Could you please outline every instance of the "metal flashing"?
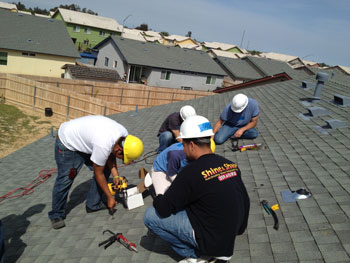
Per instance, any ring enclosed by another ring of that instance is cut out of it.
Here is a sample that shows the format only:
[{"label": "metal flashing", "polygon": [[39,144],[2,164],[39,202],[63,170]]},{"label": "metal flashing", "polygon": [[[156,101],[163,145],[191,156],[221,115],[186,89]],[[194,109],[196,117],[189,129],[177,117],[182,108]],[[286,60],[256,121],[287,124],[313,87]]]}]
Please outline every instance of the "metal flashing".
[{"label": "metal flashing", "polygon": [[312,117],[316,117],[321,116],[329,115],[332,113],[330,112],[325,109],[321,107],[310,107],[306,109],[310,112],[309,113]]},{"label": "metal flashing", "polygon": [[335,119],[330,119],[326,121],[327,124],[329,128],[334,129],[338,128],[342,128],[347,127],[347,124],[345,122]]}]

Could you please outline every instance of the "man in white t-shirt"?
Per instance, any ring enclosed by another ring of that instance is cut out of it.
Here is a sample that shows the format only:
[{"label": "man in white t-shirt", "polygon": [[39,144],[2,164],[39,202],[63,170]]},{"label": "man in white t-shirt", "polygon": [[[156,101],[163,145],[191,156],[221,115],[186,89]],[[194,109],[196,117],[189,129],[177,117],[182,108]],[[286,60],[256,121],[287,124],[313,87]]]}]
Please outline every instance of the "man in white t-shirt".
[{"label": "man in white t-shirt", "polygon": [[[101,116],[84,116],[61,124],[55,144],[55,158],[58,169],[58,173],[53,190],[52,199],[52,210],[48,214],[54,229],[58,229],[65,226],[64,219],[66,216],[65,211],[67,203],[68,192],[76,176],[85,163],[94,173],[91,186],[87,195],[86,206],[86,211],[89,213],[107,208],[112,212],[116,204],[115,200],[108,188],[107,182],[111,172],[114,182],[117,183],[119,176],[116,164],[116,158],[121,159],[127,164],[140,157],[143,151],[143,142],[138,138],[129,134],[125,127],[113,120],[109,118]],[[107,198],[107,204],[103,203],[101,197],[104,192]]]}]

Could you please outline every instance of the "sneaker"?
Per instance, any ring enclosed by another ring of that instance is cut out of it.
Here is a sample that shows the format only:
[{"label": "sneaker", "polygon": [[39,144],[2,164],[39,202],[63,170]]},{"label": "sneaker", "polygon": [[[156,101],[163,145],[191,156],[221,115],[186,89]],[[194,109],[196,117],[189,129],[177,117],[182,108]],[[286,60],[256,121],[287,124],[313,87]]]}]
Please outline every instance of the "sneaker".
[{"label": "sneaker", "polygon": [[89,213],[93,213],[98,211],[107,209],[107,207],[106,206],[102,206],[102,207],[96,210],[90,209],[90,208],[86,206],[86,212]]},{"label": "sneaker", "polygon": [[52,228],[55,229],[59,229],[65,227],[65,224],[63,219],[61,218],[53,218],[55,219],[51,219]]},{"label": "sneaker", "polygon": [[182,260],[178,262],[180,263],[208,263],[208,260],[201,258],[192,258],[188,257]]}]

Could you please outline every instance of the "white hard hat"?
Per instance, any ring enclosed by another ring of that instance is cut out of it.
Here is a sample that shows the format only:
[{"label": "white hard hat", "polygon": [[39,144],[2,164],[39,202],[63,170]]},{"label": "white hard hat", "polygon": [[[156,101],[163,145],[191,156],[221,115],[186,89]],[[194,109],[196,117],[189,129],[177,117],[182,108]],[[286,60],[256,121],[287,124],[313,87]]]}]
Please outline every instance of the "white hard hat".
[{"label": "white hard hat", "polygon": [[233,97],[231,107],[232,111],[238,113],[242,112],[246,107],[248,104],[248,97],[246,95],[242,94],[238,94]]},{"label": "white hard hat", "polygon": [[180,109],[180,115],[183,121],[184,120],[187,118],[187,117],[196,115],[196,111],[195,110],[192,106],[188,105],[184,106]]},{"label": "white hard hat", "polygon": [[208,119],[202,116],[196,115],[195,116],[191,116],[187,118],[186,119],[182,124],[180,128],[180,136],[176,138],[181,139],[197,138],[208,137],[214,135],[212,127]]}]

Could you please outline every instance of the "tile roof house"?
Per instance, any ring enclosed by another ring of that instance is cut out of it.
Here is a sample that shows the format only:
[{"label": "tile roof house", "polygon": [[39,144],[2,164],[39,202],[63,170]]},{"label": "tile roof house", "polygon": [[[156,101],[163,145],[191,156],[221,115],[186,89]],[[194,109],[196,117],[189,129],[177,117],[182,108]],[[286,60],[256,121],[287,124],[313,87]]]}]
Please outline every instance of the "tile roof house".
[{"label": "tile roof house", "polygon": [[135,29],[124,28],[122,34],[120,35],[124,38],[129,39],[140,41],[141,41],[145,42],[146,40],[143,35],[141,30]]},{"label": "tile roof house", "polygon": [[209,49],[220,50],[235,53],[239,53],[243,54],[244,53],[239,47],[235,45],[218,42],[205,42],[201,43],[203,51],[204,50],[211,50]]},{"label": "tile roof house", "polygon": [[67,64],[61,68],[65,70],[64,78],[71,79],[92,80],[97,81],[101,81],[116,82],[121,79],[121,78],[116,70],[102,68],[98,68],[93,66],[79,65],[73,65]]},{"label": "tile roof house", "polygon": [[161,44],[173,46],[179,45],[183,46],[188,45],[198,45],[198,44],[195,40],[191,39],[191,37],[182,36],[178,35],[171,35],[167,36],[163,36],[163,43]]},{"label": "tile roof house", "polygon": [[213,90],[221,86],[222,80],[226,74],[210,57],[206,52],[156,44],[154,43],[144,42],[113,36],[103,41],[93,48],[98,52],[96,66],[116,69],[120,76],[125,76],[127,82],[142,83],[152,86],[200,90]]},{"label": "tile roof house", "polygon": [[36,75],[52,77],[60,77],[64,71],[60,68],[66,64],[75,64],[75,60],[80,57],[71,40],[64,25],[61,21],[17,13],[6,11],[8,10],[0,10],[0,72],[5,73],[21,74]]},{"label": "tile roof house", "polygon": [[115,19],[84,13],[61,8],[58,8],[52,16],[52,18],[64,21],[66,27],[68,32],[76,46],[80,50],[87,50],[93,47],[106,38],[111,35],[121,35],[122,27]]},{"label": "tile roof house", "polygon": [[3,9],[16,12],[17,11],[17,7],[16,4],[4,2],[0,2],[0,9]]},{"label": "tile roof house", "polygon": [[[333,103],[335,93],[349,97],[350,83],[349,78],[330,78],[325,84],[319,100],[307,105],[303,99],[313,97],[314,89],[304,89],[300,87],[302,80],[317,82],[313,77],[303,78],[240,90],[242,92],[258,101],[260,108],[258,127],[259,135],[255,140],[242,140],[238,144],[261,143],[265,146],[258,150],[239,152],[232,152],[230,142],[216,147],[216,153],[238,164],[251,201],[248,227],[244,234],[236,238],[234,254],[230,262],[265,262],[269,263],[290,262],[350,262],[350,126],[350,107]],[[92,172],[84,166],[75,179],[69,197],[67,209],[66,227],[58,231],[51,229],[47,214],[51,209],[51,197],[55,174],[42,185],[38,186],[32,194],[17,198],[4,200],[1,204],[0,218],[4,227],[4,236],[6,245],[5,262],[70,262],[74,261],[79,262],[176,262],[181,259],[171,250],[168,244],[156,236],[148,234],[147,230],[143,223],[143,216],[146,208],[152,204],[152,199],[149,195],[144,198],[145,205],[129,211],[119,204],[113,218],[105,210],[86,215],[84,200],[90,185]],[[205,116],[214,124],[222,110],[238,91],[232,91],[227,93],[176,103],[158,106],[137,111],[122,113],[108,116],[124,125],[130,133],[140,137],[144,143],[145,154],[158,147],[157,131],[164,119],[171,113],[179,110],[182,105],[191,104],[199,114]],[[56,167],[53,150],[55,138],[47,136],[0,160],[0,195],[4,195],[16,187],[28,184],[36,177],[41,170]],[[105,250],[97,245],[109,237],[101,233],[107,228],[116,233],[122,233],[131,241],[135,243],[139,252],[134,254],[117,242]],[[139,184],[138,171],[142,166],[150,170],[154,156],[144,161],[118,168],[120,175],[127,177],[129,186]],[[303,187],[312,194],[310,198],[291,202],[285,202],[280,191],[295,191]],[[274,220],[261,205],[261,200],[267,200],[270,205],[279,204],[279,209],[275,211],[279,221],[279,230],[274,230]],[[348,124],[344,127],[331,127],[326,124],[331,119],[336,119]],[[327,111],[328,115],[311,115],[312,107],[321,107]]]},{"label": "tile roof house", "polygon": [[259,54],[263,57],[276,60],[282,61],[288,63],[291,67],[295,68],[300,67],[305,65],[302,60],[298,57],[290,55],[283,54],[272,52],[269,52],[265,53]]}]

